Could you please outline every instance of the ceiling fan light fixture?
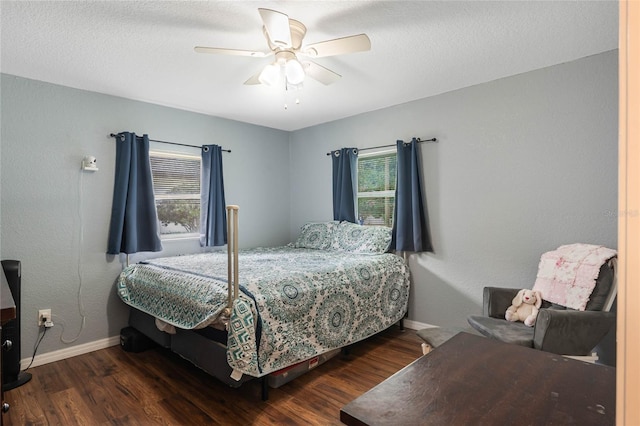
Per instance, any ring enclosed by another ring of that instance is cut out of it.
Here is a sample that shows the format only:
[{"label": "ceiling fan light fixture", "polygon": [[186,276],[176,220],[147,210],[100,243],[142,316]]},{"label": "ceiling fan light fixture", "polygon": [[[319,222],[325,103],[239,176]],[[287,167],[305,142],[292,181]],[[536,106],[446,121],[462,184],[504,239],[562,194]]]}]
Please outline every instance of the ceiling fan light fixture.
[{"label": "ceiling fan light fixture", "polygon": [[268,86],[274,86],[278,81],[280,73],[280,68],[277,64],[273,63],[268,65],[263,69],[258,78],[259,82]]},{"label": "ceiling fan light fixture", "polygon": [[297,59],[293,58],[288,60],[285,65],[285,74],[288,82],[294,85],[297,85],[302,83],[304,79],[305,75],[304,69],[301,63]]},{"label": "ceiling fan light fixture", "polygon": [[287,14],[270,9],[257,8],[263,23],[262,30],[269,48],[270,52],[212,47],[197,46],[193,49],[199,53],[203,53],[258,57],[275,56],[275,60],[245,81],[244,85],[254,85],[263,84],[269,86],[300,88],[308,77],[325,85],[331,84],[340,79],[341,75],[314,62],[306,60],[300,62],[297,55],[314,58],[333,56],[371,50],[371,42],[366,34],[360,34],[322,41],[311,44],[303,44],[307,29],[303,23],[294,19],[290,19]]}]

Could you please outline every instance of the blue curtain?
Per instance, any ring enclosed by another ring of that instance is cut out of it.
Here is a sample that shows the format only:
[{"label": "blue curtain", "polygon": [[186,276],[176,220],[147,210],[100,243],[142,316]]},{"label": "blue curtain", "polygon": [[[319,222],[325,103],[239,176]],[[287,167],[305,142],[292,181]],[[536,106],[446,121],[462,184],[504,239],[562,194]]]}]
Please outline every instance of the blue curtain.
[{"label": "blue curtain", "polygon": [[200,245],[204,247],[219,246],[227,244],[226,207],[224,192],[223,172],[222,165],[222,150],[220,146],[216,145],[207,145],[202,147],[201,201],[200,232]]},{"label": "blue curtain", "polygon": [[409,143],[405,144],[402,140],[397,141],[397,179],[395,197],[394,216],[391,248],[397,251],[409,251],[414,252],[433,251],[429,232],[426,211],[423,205],[423,192],[420,177],[421,170],[418,149],[419,143],[415,138]]},{"label": "blue curtain", "polygon": [[116,159],[114,189],[109,233],[107,254],[132,253],[144,251],[158,252],[162,250],[158,229],[158,222],[153,189],[153,185],[149,157],[149,139],[147,134],[140,137],[128,132],[122,132],[116,136]]},{"label": "blue curtain", "polygon": [[355,148],[343,148],[332,152],[333,184],[333,216],[334,220],[343,221],[356,222],[356,206],[357,184],[356,175],[358,150]]}]

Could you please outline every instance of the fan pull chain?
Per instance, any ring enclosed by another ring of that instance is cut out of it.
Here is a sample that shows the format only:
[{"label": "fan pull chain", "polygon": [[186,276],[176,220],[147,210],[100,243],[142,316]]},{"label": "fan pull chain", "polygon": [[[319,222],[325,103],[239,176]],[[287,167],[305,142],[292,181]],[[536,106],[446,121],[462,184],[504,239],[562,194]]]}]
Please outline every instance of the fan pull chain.
[{"label": "fan pull chain", "polygon": [[284,106],[284,110],[288,110],[288,105],[287,98],[288,94],[294,90],[296,91],[296,93],[291,96],[294,96],[293,102],[297,105],[301,104],[300,103],[300,99],[298,95],[297,97],[297,93],[302,87],[302,84],[297,85],[293,86],[287,83],[286,78],[285,79],[285,85],[283,95],[284,103],[283,101]]}]

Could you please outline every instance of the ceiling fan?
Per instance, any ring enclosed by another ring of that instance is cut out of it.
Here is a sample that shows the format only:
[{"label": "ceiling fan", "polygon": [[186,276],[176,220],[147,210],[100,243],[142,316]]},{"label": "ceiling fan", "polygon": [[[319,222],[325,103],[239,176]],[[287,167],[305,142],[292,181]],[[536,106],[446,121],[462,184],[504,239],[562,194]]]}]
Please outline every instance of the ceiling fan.
[{"label": "ceiling fan", "polygon": [[299,61],[298,55],[313,58],[325,57],[370,50],[371,46],[370,40],[366,34],[361,34],[324,41],[303,46],[303,40],[307,30],[305,25],[283,13],[269,9],[259,8],[259,12],[263,22],[263,32],[266,38],[270,52],[196,46],[194,50],[199,53],[235,55],[261,58],[275,55],[274,61],[266,66],[259,72],[245,81],[244,85],[253,85],[257,84],[274,85],[283,80],[287,86],[299,86],[304,80],[306,75],[326,85],[333,83],[342,76],[310,60]]}]

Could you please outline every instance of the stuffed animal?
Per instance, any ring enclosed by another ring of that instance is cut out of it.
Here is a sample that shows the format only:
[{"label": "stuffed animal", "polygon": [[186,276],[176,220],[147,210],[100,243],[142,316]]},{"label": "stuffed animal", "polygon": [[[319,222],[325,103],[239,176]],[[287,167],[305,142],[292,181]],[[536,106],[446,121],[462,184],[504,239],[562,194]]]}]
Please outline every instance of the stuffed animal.
[{"label": "stuffed animal", "polygon": [[505,319],[509,321],[522,321],[526,325],[532,327],[535,323],[537,315],[542,303],[542,297],[541,292],[522,288],[512,300],[512,305],[507,310],[505,314]]}]

